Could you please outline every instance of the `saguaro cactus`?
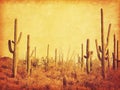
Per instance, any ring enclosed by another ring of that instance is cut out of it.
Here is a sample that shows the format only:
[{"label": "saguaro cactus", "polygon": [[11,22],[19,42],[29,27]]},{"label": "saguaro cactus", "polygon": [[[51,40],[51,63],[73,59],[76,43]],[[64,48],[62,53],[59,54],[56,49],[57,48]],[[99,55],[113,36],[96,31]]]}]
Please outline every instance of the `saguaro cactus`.
[{"label": "saguaro cactus", "polygon": [[48,43],[47,50],[47,63],[49,63],[49,45]]},{"label": "saguaro cactus", "polygon": [[83,44],[81,44],[81,70],[83,70],[84,61],[83,58],[84,60],[83,53]]},{"label": "saguaro cactus", "polygon": [[[9,50],[13,55],[13,77],[15,77],[17,73],[17,69],[18,57],[18,45],[20,41],[22,34],[22,32],[20,32],[19,37],[17,35],[17,19],[15,19],[14,24],[14,41],[10,40],[8,40],[8,44]],[[12,49],[12,48],[12,42],[14,46],[13,45],[14,49]],[[16,38],[18,37],[18,39]]]},{"label": "saguaro cactus", "polygon": [[34,57],[36,60],[36,47],[34,47],[34,54],[35,52]]},{"label": "saguaro cactus", "polygon": [[91,61],[90,62],[91,56],[93,52],[89,50],[89,46],[90,48],[89,43],[90,42],[88,38],[87,40],[86,49],[86,56],[84,56],[86,59],[86,70],[89,75],[90,71],[90,63]]},{"label": "saguaro cactus", "polygon": [[118,68],[118,61],[119,63],[118,57],[119,59],[118,51],[119,47],[118,49],[118,40],[116,40],[116,37],[114,33],[114,52],[112,53],[113,55],[113,68],[114,70]]},{"label": "saguaro cactus", "polygon": [[119,56],[119,41],[117,39],[117,69],[119,66],[119,61],[120,63]]},{"label": "saguaro cactus", "polygon": [[30,35],[27,35],[27,72],[29,76],[30,74],[31,65],[30,54]]},{"label": "saguaro cactus", "polygon": [[104,79],[105,77],[105,59],[108,59],[108,50],[109,38],[111,26],[111,25],[110,23],[108,29],[107,40],[106,38],[107,43],[105,45],[104,34],[104,29],[103,16],[103,9],[101,9],[101,46],[98,46],[97,40],[95,40],[97,52],[98,57],[101,62],[102,68],[102,75]]},{"label": "saguaro cactus", "polygon": [[79,53],[78,55],[78,68],[80,64],[81,63]]},{"label": "saguaro cactus", "polygon": [[116,59],[115,61],[116,57],[116,36],[114,34],[114,47],[113,60],[113,69],[117,68],[116,67]]},{"label": "saguaro cactus", "polygon": [[56,67],[57,59],[57,47],[55,50],[55,65]]}]

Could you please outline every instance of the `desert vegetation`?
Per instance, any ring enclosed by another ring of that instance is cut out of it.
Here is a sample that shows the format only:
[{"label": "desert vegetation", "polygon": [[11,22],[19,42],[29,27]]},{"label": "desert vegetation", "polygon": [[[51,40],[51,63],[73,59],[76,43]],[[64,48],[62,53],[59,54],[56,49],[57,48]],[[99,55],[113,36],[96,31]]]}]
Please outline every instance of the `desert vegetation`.
[{"label": "desert vegetation", "polygon": [[[49,54],[50,52],[49,47],[50,49],[50,45],[48,44],[47,48],[46,57],[41,57],[39,60],[36,56],[36,46],[32,51],[30,47],[31,47],[30,41],[31,41],[29,33],[26,37],[27,37],[26,54],[26,60],[19,60],[18,55],[18,49],[20,45],[18,46],[19,43],[24,32],[21,32],[18,38],[17,33],[17,19],[15,19],[14,24],[14,40],[8,40],[8,44],[9,52],[13,54],[13,58],[5,57],[1,57],[0,60],[0,86],[1,90],[119,90],[120,88],[120,78],[119,61],[120,63],[119,56],[119,42],[114,33],[113,39],[114,43],[113,49],[115,50],[113,52],[109,52],[109,40],[111,28],[112,24],[109,24],[108,29],[107,37],[105,39],[104,26],[103,20],[104,21],[103,13],[103,9],[100,10],[101,20],[101,45],[98,45],[97,39],[95,40],[96,50],[98,58],[94,59],[92,58],[94,53],[90,47],[91,43],[89,37],[86,41],[86,45],[81,44],[81,55],[76,55],[77,57],[77,62],[73,61],[75,60],[71,58],[67,60],[63,60],[63,54],[59,55],[58,54],[58,48],[55,48],[55,51],[54,58],[50,58]],[[85,46],[86,50],[86,51],[83,50],[83,46]],[[110,54],[112,54],[112,57],[110,57]],[[12,45],[13,43],[13,47],[12,49]]]}]

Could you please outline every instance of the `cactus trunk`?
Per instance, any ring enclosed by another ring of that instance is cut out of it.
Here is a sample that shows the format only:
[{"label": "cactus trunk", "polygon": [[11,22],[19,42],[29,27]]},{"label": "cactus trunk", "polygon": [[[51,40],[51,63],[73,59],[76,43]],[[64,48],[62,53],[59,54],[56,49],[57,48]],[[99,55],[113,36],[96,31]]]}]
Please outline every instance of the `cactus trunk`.
[{"label": "cactus trunk", "polygon": [[84,56],[86,59],[86,71],[88,75],[90,72],[90,59],[91,53],[90,55],[91,52],[89,50],[89,39],[87,39],[86,48],[86,56]]},{"label": "cactus trunk", "polygon": [[116,57],[116,36],[114,34],[114,47],[113,60],[113,68],[115,71],[116,67],[116,59],[115,61]]},{"label": "cactus trunk", "polygon": [[49,45],[48,43],[47,50],[47,63],[49,63]]},{"label": "cactus trunk", "polygon": [[117,70],[119,66],[119,63],[118,65],[119,62],[119,43],[117,39]]},{"label": "cactus trunk", "polygon": [[17,73],[17,64],[18,60],[17,51],[18,46],[17,48],[17,20],[15,18],[14,31],[14,47],[13,60],[13,76],[15,77]]},{"label": "cactus trunk", "polygon": [[83,56],[83,44],[81,44],[81,72],[83,69],[83,63],[84,65]]},{"label": "cactus trunk", "polygon": [[55,50],[55,65],[56,67],[57,59],[57,47]]},{"label": "cactus trunk", "polygon": [[86,60],[86,68],[88,75],[90,72],[90,64],[89,51],[89,39],[87,39],[86,52],[87,57]]},{"label": "cactus trunk", "polygon": [[36,58],[36,47],[34,48],[35,52],[35,60]]},{"label": "cactus trunk", "polygon": [[104,79],[105,77],[105,52],[104,39],[104,32],[103,19],[103,10],[101,8],[101,38],[102,50],[102,63],[101,61],[102,67],[102,75]]},{"label": "cactus trunk", "polygon": [[109,56],[110,58],[109,53],[109,49],[108,51],[108,68],[110,68],[110,61]]},{"label": "cactus trunk", "polygon": [[92,71],[92,55],[90,55],[90,71]]}]

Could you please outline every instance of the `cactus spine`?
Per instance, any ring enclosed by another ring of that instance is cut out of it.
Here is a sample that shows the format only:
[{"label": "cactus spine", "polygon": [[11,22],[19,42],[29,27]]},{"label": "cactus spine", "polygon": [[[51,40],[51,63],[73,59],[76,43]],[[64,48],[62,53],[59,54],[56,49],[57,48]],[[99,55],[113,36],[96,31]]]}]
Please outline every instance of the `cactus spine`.
[{"label": "cactus spine", "polygon": [[[107,40],[107,44],[105,44],[104,35],[104,29],[103,16],[103,9],[101,9],[101,46],[98,46],[97,40],[95,40],[96,45],[97,55],[100,61],[101,61],[102,69],[102,77],[105,78],[105,59],[109,60],[107,59],[109,58],[108,55],[108,50],[109,38],[110,34],[111,24],[109,24],[108,31],[107,38],[106,42]],[[101,53],[101,54],[100,55],[100,53]]]},{"label": "cactus spine", "polygon": [[[8,45],[10,53],[14,54],[13,55],[13,77],[16,77],[17,73],[17,69],[18,57],[18,45],[21,39],[22,33],[23,32],[20,32],[19,37],[17,35],[17,19],[15,19],[14,24],[14,41],[10,40],[8,40]],[[12,49],[12,42],[14,46],[14,49]],[[18,38],[17,40],[17,36]]]},{"label": "cactus spine", "polygon": [[27,35],[27,72],[29,76],[30,74],[31,65],[30,56],[30,35]]}]

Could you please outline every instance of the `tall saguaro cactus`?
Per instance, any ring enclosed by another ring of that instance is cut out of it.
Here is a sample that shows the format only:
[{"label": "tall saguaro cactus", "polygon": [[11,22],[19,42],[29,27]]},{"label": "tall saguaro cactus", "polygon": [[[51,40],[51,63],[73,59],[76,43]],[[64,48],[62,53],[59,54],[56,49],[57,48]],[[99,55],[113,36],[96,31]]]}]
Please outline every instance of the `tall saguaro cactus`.
[{"label": "tall saguaro cactus", "polygon": [[102,75],[104,79],[105,77],[105,52],[104,39],[104,32],[103,19],[103,10],[101,8],[101,38],[102,50],[102,63],[101,61],[102,65]]},{"label": "tall saguaro cactus", "polygon": [[105,45],[104,34],[104,27],[103,14],[103,9],[101,9],[101,46],[98,46],[97,40],[95,40],[97,52],[97,55],[100,61],[101,61],[102,69],[102,77],[105,78],[105,60],[106,58],[108,61],[109,56],[108,58],[109,54],[108,56],[108,50],[109,38],[110,34],[111,24],[109,24],[107,38],[106,39],[107,43]]},{"label": "tall saguaro cactus", "polygon": [[87,74],[89,74],[91,69],[91,66],[90,68],[91,65],[90,66],[91,61],[91,56],[93,52],[89,50],[89,46],[90,48],[89,43],[90,42],[88,38],[87,40],[86,49],[86,56],[84,56],[86,59],[86,68]]},{"label": "tall saguaro cactus", "polygon": [[27,72],[29,76],[30,74],[31,65],[30,54],[30,35],[27,35]]},{"label": "tall saguaro cactus", "polygon": [[[8,40],[8,48],[9,48],[9,50],[13,54],[13,77],[16,77],[17,74],[17,63],[18,63],[18,45],[20,41],[21,40],[22,32],[20,32],[19,37],[17,36],[17,19],[15,19],[15,21],[14,21],[14,41],[13,40]],[[13,43],[13,47],[14,47],[14,49],[12,49],[12,43]],[[17,38],[18,37],[18,38]]]}]

